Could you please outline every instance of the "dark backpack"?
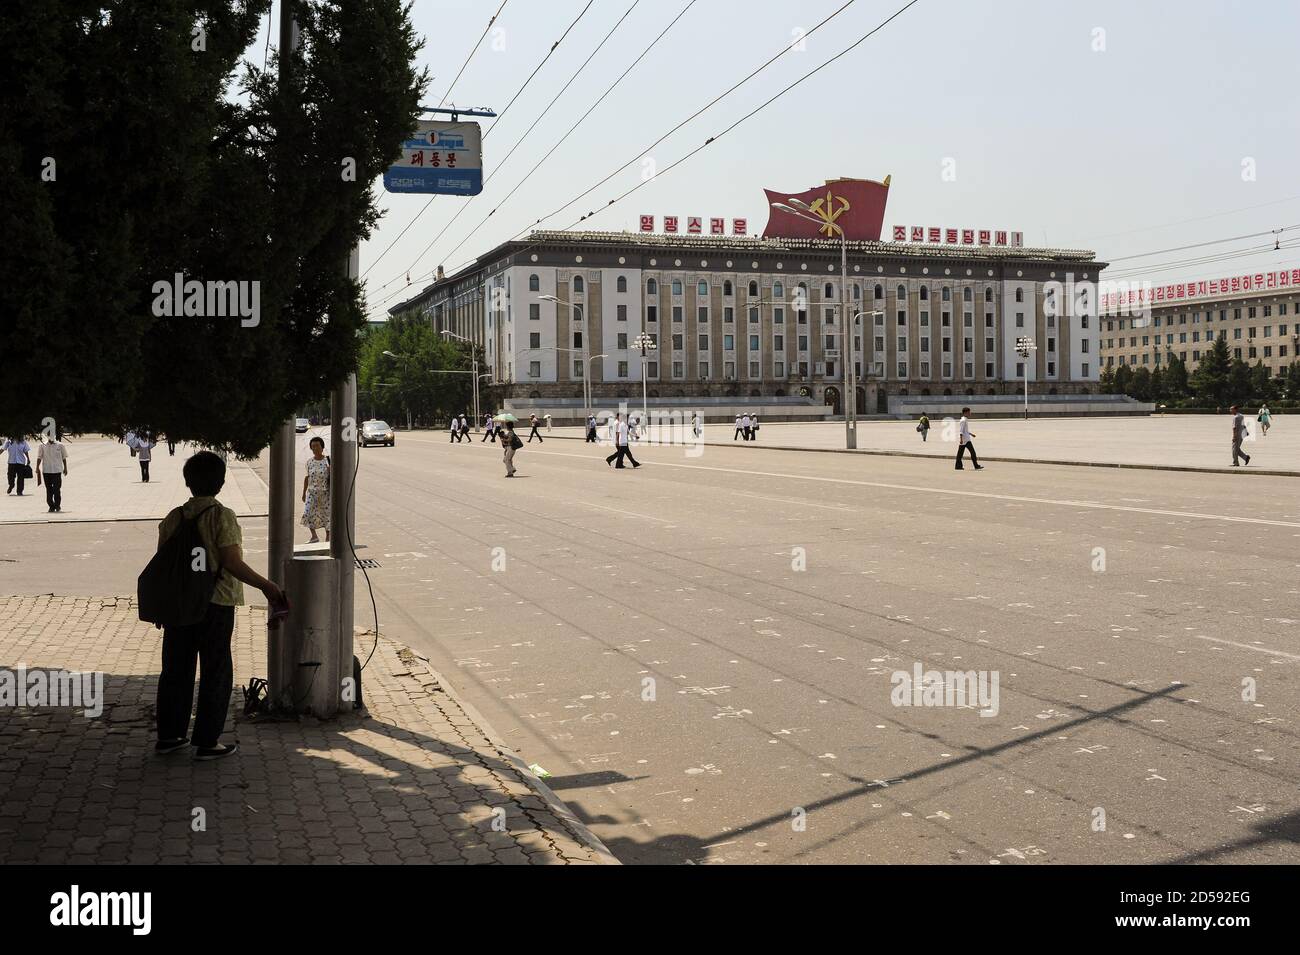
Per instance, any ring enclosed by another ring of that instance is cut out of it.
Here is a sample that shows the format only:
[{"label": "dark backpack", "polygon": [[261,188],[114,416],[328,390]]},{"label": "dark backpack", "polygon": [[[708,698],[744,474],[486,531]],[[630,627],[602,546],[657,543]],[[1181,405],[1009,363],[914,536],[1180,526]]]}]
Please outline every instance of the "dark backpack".
[{"label": "dark backpack", "polygon": [[[213,504],[188,519],[182,512],[178,528],[159,548],[138,578],[137,592],[139,620],[154,623],[157,627],[191,625],[205,618],[220,570],[213,567],[213,555],[208,554],[198,530],[198,520],[217,504]],[[203,570],[194,570],[195,549],[206,551]]]},{"label": "dark backpack", "polygon": [[517,450],[523,447],[523,442],[515,432],[511,431],[510,433],[511,441],[511,447]]}]

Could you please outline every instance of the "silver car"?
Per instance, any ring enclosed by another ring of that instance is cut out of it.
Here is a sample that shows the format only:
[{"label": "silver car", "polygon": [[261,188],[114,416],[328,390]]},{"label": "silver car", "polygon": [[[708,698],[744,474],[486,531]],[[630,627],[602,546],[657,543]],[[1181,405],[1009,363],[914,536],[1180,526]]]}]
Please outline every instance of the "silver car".
[{"label": "silver car", "polygon": [[395,435],[393,429],[388,423],[381,420],[370,420],[362,423],[359,441],[363,448],[372,444],[385,445],[390,447],[395,446]]}]

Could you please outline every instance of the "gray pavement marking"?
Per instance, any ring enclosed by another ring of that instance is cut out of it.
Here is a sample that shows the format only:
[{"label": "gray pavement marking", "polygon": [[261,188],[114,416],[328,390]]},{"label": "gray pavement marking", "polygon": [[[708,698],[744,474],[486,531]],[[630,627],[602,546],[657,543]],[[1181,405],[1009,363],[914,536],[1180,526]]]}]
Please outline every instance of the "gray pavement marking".
[{"label": "gray pavement marking", "polygon": [[1300,655],[1278,650],[1231,641],[1205,635],[1192,635],[1198,639],[1219,644],[1223,644],[1297,661],[1300,661]]}]

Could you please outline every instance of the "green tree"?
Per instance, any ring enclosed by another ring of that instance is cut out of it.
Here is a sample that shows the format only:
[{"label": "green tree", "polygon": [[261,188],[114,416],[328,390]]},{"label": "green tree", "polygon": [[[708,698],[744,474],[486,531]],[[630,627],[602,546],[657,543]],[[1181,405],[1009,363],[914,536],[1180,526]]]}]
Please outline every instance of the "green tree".
[{"label": "green tree", "polygon": [[1161,365],[1156,365],[1151,373],[1150,394],[1150,399],[1154,401],[1162,401],[1166,396],[1164,377],[1164,373]]},{"label": "green tree", "polygon": [[1151,401],[1151,375],[1149,369],[1145,366],[1139,366],[1133,373],[1127,394],[1140,401]]},{"label": "green tree", "polygon": [[472,383],[466,348],[436,333],[427,319],[400,315],[392,318],[383,326],[369,331],[361,343],[358,367],[358,388],[368,396],[360,408],[363,414],[373,407],[382,410],[381,418],[405,424],[409,415],[412,422],[430,426],[441,426],[452,414],[472,416]]},{"label": "green tree", "polygon": [[[281,421],[320,398],[356,365],[357,331],[364,324],[359,285],[342,274],[348,253],[379,218],[370,183],[397,157],[416,116],[427,79],[411,65],[420,46],[401,0],[299,0],[295,6],[302,38],[286,83],[244,59],[271,0],[142,0],[132,3],[46,0],[6,5],[0,47],[0,227],[21,238],[0,261],[0,311],[5,317],[3,348],[18,370],[0,410],[0,432],[31,431],[47,414],[73,432],[144,426],[252,456],[265,446]],[[244,283],[245,304],[259,309],[243,318],[159,315],[169,298],[157,290],[176,275],[198,282]]]},{"label": "green tree", "polygon": [[1208,406],[1219,408],[1228,403],[1229,382],[1228,378],[1230,362],[1226,338],[1218,336],[1211,347],[1204,353],[1192,380],[1192,388],[1197,398]]},{"label": "green tree", "polygon": [[1289,365],[1286,372],[1285,394],[1289,401],[1300,401],[1300,360],[1293,360]]},{"label": "green tree", "polygon": [[1233,358],[1229,365],[1227,397],[1223,404],[1240,403],[1250,400],[1253,385],[1250,366],[1238,358]]},{"label": "green tree", "polygon": [[1249,370],[1249,390],[1250,398],[1256,402],[1267,402],[1272,396],[1274,380],[1270,376],[1268,368],[1263,365],[1262,361],[1258,361]]},{"label": "green tree", "polygon": [[1115,375],[1113,367],[1109,366],[1104,366],[1100,372],[1098,388],[1100,393],[1105,394],[1111,394],[1115,393]]},{"label": "green tree", "polygon": [[1176,355],[1171,355],[1164,376],[1164,386],[1167,397],[1172,400],[1179,400],[1189,396],[1189,384],[1186,363]]},{"label": "green tree", "polygon": [[1126,365],[1121,365],[1115,370],[1114,381],[1114,388],[1113,393],[1120,394],[1129,395],[1132,378],[1132,370],[1130,366]]}]

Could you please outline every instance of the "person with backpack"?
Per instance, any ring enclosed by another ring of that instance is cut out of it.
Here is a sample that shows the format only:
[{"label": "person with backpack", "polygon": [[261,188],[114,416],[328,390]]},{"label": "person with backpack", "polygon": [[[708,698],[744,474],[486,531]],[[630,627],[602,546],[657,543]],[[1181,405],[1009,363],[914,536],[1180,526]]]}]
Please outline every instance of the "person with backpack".
[{"label": "person with backpack", "polygon": [[303,485],[302,500],[305,505],[301,523],[311,531],[310,543],[319,543],[317,529],[324,528],[327,542],[330,534],[330,475],[331,465],[329,457],[324,454],[325,443],[321,437],[313,436],[309,443],[313,456],[307,463]]},{"label": "person with backpack", "polygon": [[[288,601],[279,586],[254,571],[242,558],[242,531],[235,513],[215,499],[226,479],[226,463],[215,453],[201,450],[186,461],[182,475],[192,495],[185,504],[172,510],[159,525],[158,551],[138,579],[139,618],[163,627],[162,664],[156,700],[157,754],[167,755],[193,744],[195,760],[215,760],[237,752],[237,743],[222,745],[218,742],[226,722],[233,682],[231,643],[236,607],[244,604],[244,583],[259,589],[272,607],[288,608]],[[196,660],[199,667],[199,688],[192,740],[187,736],[193,702]]]},{"label": "person with backpack", "polygon": [[922,435],[923,443],[926,443],[931,425],[928,416],[923,412],[916,427],[916,431]]},{"label": "person with backpack", "polygon": [[534,412],[530,416],[531,430],[527,440],[530,444],[535,435],[541,444],[544,440],[539,431],[539,420]]},{"label": "person with backpack", "polygon": [[495,429],[495,423],[491,414],[488,414],[485,419],[484,434],[480,440],[480,444],[485,441],[495,443],[496,438]]},{"label": "person with backpack", "polygon": [[507,420],[504,424],[504,429],[501,433],[500,438],[503,449],[503,460],[507,470],[506,478],[514,478],[516,471],[513,462],[516,451],[523,447],[523,442],[515,432],[513,422]]},{"label": "person with backpack", "polygon": [[586,422],[586,430],[585,443],[598,443],[597,430],[597,425],[595,415],[588,415]]},{"label": "person with backpack", "polygon": [[36,472],[36,479],[38,488],[44,480],[48,512],[53,513],[61,512],[61,490],[63,477],[68,473],[66,446],[56,436],[46,436],[38,450]]}]

